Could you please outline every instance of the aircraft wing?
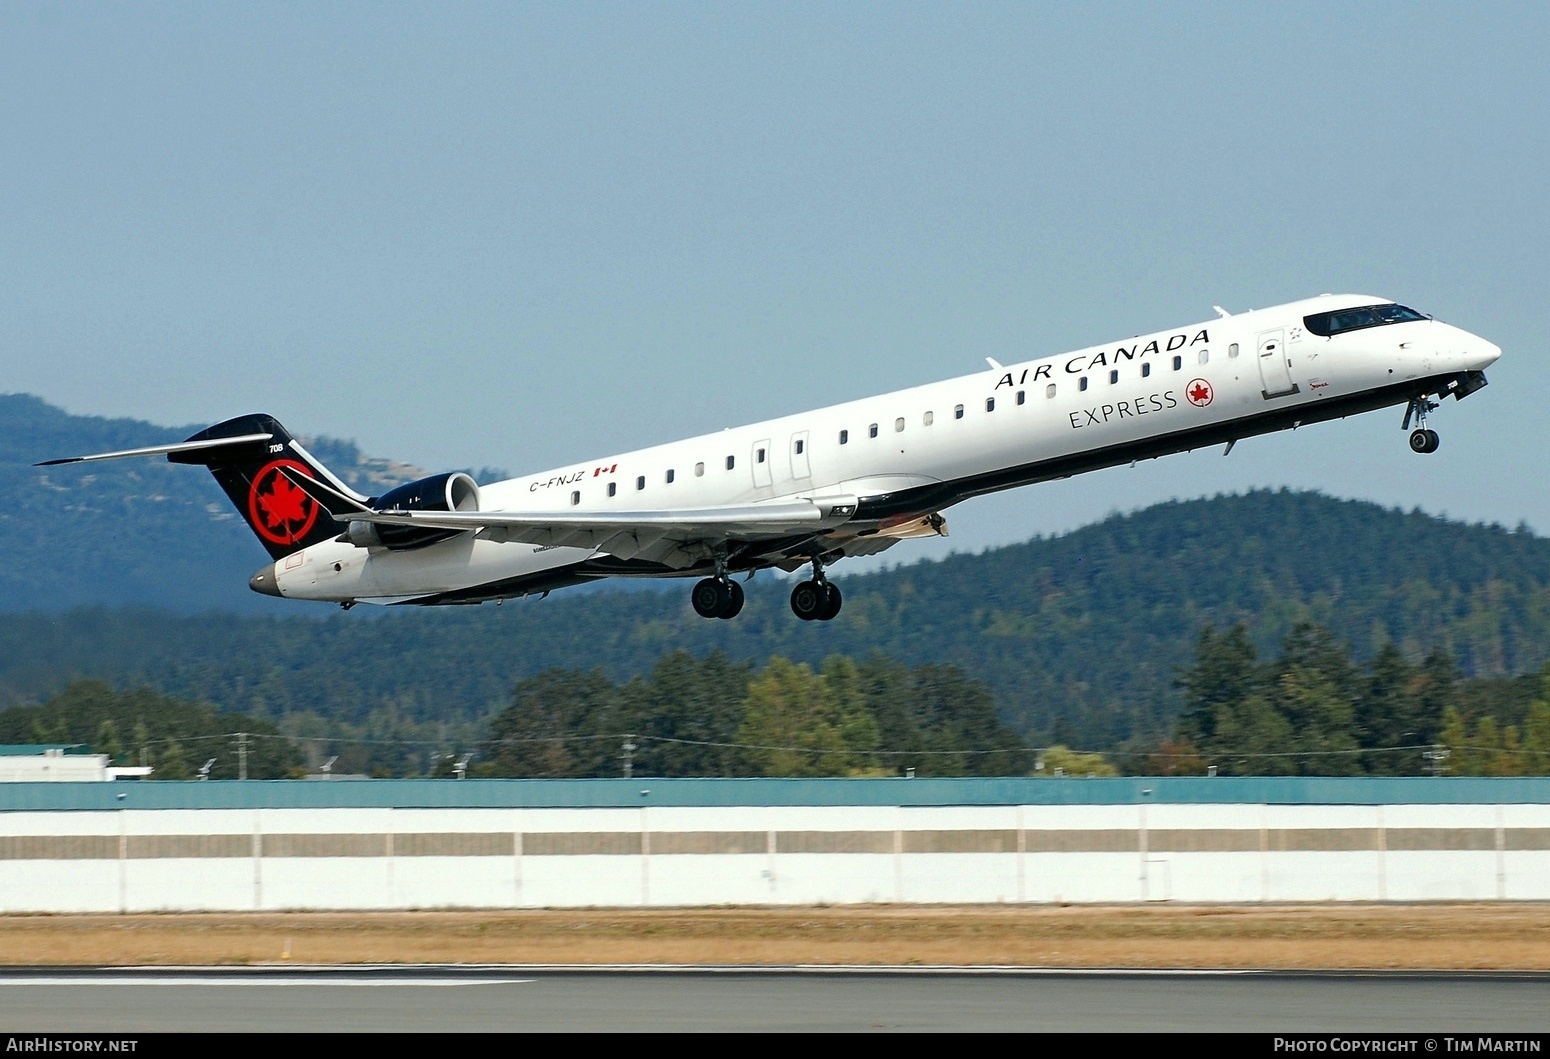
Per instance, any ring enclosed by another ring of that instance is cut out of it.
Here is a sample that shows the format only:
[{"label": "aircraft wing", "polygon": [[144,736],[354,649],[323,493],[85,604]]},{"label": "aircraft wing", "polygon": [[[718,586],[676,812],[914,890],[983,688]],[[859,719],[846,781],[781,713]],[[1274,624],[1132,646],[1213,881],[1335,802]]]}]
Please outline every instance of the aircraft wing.
[{"label": "aircraft wing", "polygon": [[309,492],[337,521],[477,532],[483,538],[504,542],[515,541],[550,547],[576,547],[600,550],[624,558],[648,558],[675,566],[687,566],[708,554],[704,545],[727,541],[750,541],[816,533],[842,525],[856,513],[857,497],[843,496],[691,509],[659,509],[628,511],[478,511],[474,512],[382,510],[370,508],[316,480],[287,470],[286,474],[297,487]]},{"label": "aircraft wing", "polygon": [[609,532],[640,530],[682,535],[727,538],[759,538],[815,530],[843,523],[855,512],[856,498],[847,497],[818,502],[808,500],[708,508],[604,512],[506,512],[500,511],[450,512],[364,511],[340,514],[342,518],[378,524],[461,530],[484,530],[488,536],[548,544],[546,537],[580,531]]}]

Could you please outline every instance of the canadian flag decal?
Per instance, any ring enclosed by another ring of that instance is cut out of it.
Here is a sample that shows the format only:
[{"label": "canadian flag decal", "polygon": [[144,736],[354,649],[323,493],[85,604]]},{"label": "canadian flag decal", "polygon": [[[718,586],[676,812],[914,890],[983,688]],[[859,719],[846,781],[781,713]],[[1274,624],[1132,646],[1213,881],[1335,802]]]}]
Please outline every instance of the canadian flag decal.
[{"label": "canadian flag decal", "polygon": [[594,477],[606,474],[611,474],[615,472],[617,468],[617,464],[606,466],[599,466],[594,469]]}]

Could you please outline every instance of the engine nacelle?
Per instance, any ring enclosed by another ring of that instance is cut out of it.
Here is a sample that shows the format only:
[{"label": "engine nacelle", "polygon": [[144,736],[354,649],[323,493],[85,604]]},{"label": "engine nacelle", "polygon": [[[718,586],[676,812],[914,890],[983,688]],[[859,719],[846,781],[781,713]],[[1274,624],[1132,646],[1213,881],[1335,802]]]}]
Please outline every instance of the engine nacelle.
[{"label": "engine nacelle", "polygon": [[[381,511],[427,512],[434,511],[478,512],[479,508],[479,487],[472,477],[462,472],[450,472],[428,477],[397,487],[370,501],[370,506]],[[396,550],[418,548],[450,538],[464,531],[351,521],[345,533],[350,542],[361,547],[384,547]]]}]

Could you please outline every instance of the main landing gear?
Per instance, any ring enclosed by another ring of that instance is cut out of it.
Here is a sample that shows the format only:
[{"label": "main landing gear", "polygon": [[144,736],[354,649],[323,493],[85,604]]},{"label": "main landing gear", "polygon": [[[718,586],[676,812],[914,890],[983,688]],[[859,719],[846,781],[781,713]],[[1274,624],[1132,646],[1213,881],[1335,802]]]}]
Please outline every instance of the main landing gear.
[{"label": "main landing gear", "polygon": [[[796,585],[790,596],[791,608],[798,618],[805,621],[829,621],[838,615],[842,605],[842,595],[839,588],[825,579],[822,559],[816,556],[813,560],[813,577]],[[724,562],[718,558],[716,575],[698,581],[691,594],[692,607],[701,617],[727,619],[737,616],[744,606],[745,596],[743,589],[727,575]]]},{"label": "main landing gear", "polygon": [[1416,420],[1417,428],[1410,433],[1409,442],[1412,451],[1419,454],[1429,454],[1437,451],[1440,446],[1440,438],[1436,431],[1427,428],[1426,419],[1428,412],[1436,410],[1439,406],[1424,396],[1410,399],[1401,429],[1409,429],[1412,419]]},{"label": "main landing gear", "polygon": [[837,586],[827,581],[824,575],[822,559],[816,555],[813,560],[813,579],[799,583],[791,593],[790,604],[794,614],[800,619],[806,621],[818,620],[829,621],[838,615],[842,605],[842,594]]},{"label": "main landing gear", "polygon": [[745,596],[742,586],[723,575],[706,578],[697,583],[690,599],[695,610],[701,617],[728,619],[735,617],[743,608]]}]

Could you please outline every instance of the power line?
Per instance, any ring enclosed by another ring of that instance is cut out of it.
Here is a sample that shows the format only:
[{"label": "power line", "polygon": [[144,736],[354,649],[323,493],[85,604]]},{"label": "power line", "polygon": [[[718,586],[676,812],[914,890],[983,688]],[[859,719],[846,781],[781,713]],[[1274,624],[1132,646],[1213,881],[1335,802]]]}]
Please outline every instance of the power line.
[{"label": "power line", "polygon": [[[1025,745],[979,749],[891,749],[823,748],[691,739],[635,733],[606,733],[547,736],[509,737],[477,740],[483,746],[515,746],[539,744],[641,741],[696,747],[826,755],[867,755],[897,757],[933,757],[976,756],[1019,753],[1048,753],[1055,745]],[[282,740],[294,743],[444,747],[464,741],[453,739],[420,739],[290,735],[285,733],[228,733],[144,741],[146,745],[186,744],[216,740]],[[1426,743],[1384,747],[1296,750],[1273,752],[1235,752],[1212,755],[1234,760],[1345,757],[1430,750],[1444,744]],[[1062,747],[1074,755],[1119,758],[1146,758],[1169,756],[1156,750],[1111,750],[1101,751]],[[1545,753],[1531,748],[1509,748],[1462,744],[1446,745],[1449,750],[1520,755]]]}]

